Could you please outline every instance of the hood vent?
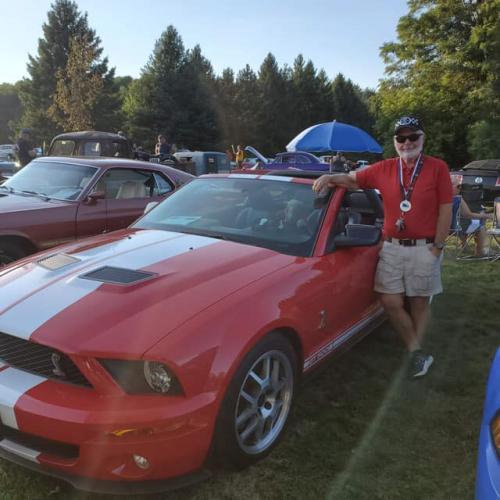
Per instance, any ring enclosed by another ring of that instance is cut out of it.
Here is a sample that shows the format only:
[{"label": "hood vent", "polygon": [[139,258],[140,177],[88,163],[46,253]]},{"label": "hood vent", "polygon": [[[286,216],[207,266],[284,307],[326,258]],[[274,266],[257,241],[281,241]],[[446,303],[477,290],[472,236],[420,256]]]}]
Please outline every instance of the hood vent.
[{"label": "hood vent", "polygon": [[80,278],[103,282],[103,283],[107,283],[119,285],[130,285],[150,279],[158,275],[154,273],[142,271],[138,271],[124,268],[105,266],[79,276]]},{"label": "hood vent", "polygon": [[55,254],[37,261],[38,265],[52,271],[58,270],[69,265],[80,261],[80,259],[67,255],[68,254],[58,253],[60,254]]}]

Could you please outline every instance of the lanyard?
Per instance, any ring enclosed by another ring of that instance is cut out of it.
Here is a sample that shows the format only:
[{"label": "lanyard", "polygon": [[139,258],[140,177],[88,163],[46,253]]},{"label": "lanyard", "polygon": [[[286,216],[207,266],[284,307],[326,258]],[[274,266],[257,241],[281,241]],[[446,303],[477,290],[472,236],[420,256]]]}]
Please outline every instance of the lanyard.
[{"label": "lanyard", "polygon": [[422,153],[420,153],[416,161],[408,188],[406,189],[403,182],[402,161],[400,157],[398,160],[398,170],[400,186],[402,200],[410,201],[414,187],[418,178],[424,163],[422,157]]}]

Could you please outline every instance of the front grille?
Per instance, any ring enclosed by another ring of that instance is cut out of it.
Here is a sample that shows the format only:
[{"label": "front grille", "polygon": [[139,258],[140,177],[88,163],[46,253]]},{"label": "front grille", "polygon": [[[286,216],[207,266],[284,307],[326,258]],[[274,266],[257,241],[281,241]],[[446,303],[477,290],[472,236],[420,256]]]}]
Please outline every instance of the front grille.
[{"label": "front grille", "polygon": [[103,282],[106,283],[122,285],[131,285],[155,277],[155,273],[143,271],[138,271],[130,269],[108,266],[103,267],[79,276],[80,278]]},{"label": "front grille", "polygon": [[33,450],[46,454],[66,459],[76,459],[79,455],[79,447],[71,444],[51,440],[41,437],[25,433],[15,429],[5,426],[0,423],[0,444],[2,439],[8,439],[14,443],[18,444]]},{"label": "front grille", "polygon": [[6,334],[0,332],[0,361],[3,361],[12,367],[17,368],[38,375],[52,379],[81,386],[91,387],[91,385],[68,356],[52,348]]}]

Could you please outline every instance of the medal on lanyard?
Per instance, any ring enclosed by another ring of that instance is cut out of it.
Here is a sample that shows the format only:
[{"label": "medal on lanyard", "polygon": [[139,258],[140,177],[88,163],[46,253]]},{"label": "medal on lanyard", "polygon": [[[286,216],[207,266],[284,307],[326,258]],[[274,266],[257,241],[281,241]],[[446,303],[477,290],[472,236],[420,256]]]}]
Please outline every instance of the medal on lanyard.
[{"label": "medal on lanyard", "polygon": [[404,187],[402,167],[402,162],[400,157],[398,161],[398,170],[401,193],[403,199],[400,203],[401,214],[395,224],[398,231],[402,231],[406,228],[404,221],[404,215],[412,209],[412,205],[410,199],[417,180],[423,165],[422,156],[421,152],[418,158],[417,158],[408,189]]},{"label": "medal on lanyard", "polygon": [[406,200],[401,201],[400,206],[400,210],[405,213],[410,211],[412,207],[411,202],[405,199]]}]

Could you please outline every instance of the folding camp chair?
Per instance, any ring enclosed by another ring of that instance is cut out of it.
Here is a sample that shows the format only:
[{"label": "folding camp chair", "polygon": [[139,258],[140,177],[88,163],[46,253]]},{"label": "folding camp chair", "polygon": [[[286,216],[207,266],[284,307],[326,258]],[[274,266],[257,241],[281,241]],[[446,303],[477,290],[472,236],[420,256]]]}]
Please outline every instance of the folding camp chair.
[{"label": "folding camp chair", "polygon": [[462,201],[462,197],[457,195],[453,198],[452,213],[452,223],[450,229],[449,235],[446,240],[448,249],[447,253],[452,255],[458,260],[473,259],[487,259],[489,256],[479,257],[474,256],[472,252],[476,244],[476,238],[479,238],[480,231],[483,231],[483,222],[476,219],[469,219],[465,218],[460,215],[460,205]]},{"label": "folding camp chair", "polygon": [[[494,199],[494,210],[493,223],[492,228],[487,230],[489,250],[488,256],[490,260],[495,261],[500,260],[500,197]],[[493,251],[493,247],[496,247],[496,251]]]}]

